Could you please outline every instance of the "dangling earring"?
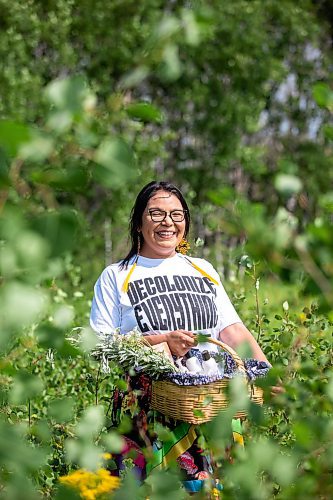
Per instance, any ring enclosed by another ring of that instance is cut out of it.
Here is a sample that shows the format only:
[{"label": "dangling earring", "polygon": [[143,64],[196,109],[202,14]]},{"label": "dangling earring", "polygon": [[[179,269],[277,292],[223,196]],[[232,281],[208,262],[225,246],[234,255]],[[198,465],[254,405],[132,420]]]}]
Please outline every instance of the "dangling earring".
[{"label": "dangling earring", "polygon": [[140,254],[141,244],[141,242],[140,231],[138,231],[138,235],[137,250],[137,260]]},{"label": "dangling earring", "polygon": [[191,248],[189,242],[183,237],[179,244],[178,244],[176,248],[176,252],[180,253],[185,256],[190,249]]}]

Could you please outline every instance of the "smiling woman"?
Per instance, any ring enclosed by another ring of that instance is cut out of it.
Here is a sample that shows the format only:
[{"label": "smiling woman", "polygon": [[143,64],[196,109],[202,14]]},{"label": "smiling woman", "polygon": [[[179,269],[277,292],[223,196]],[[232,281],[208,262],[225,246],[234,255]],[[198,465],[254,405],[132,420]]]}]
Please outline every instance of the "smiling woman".
[{"label": "smiling woman", "polygon": [[156,194],[152,196],[148,202],[147,207],[142,217],[142,224],[140,230],[142,234],[143,244],[140,253],[142,256],[150,258],[165,258],[170,257],[176,254],[176,248],[183,238],[186,224],[185,219],[185,212],[180,200],[174,194],[160,189]]},{"label": "smiling woman", "polygon": [[[215,345],[202,343],[196,347],[194,337],[196,333],[205,333],[216,339],[220,339],[236,349],[244,341],[249,344],[254,358],[267,361],[263,353],[253,337],[243,324],[228,297],[216,271],[206,260],[183,256],[178,250],[181,242],[187,236],[190,225],[190,213],[186,202],[180,190],[168,182],[153,182],[144,187],[138,195],[132,210],[130,224],[131,248],[127,256],[120,262],[107,267],[96,283],[91,315],[91,325],[96,332],[110,334],[117,329],[124,335],[136,328],[142,333],[151,345],[166,343],[175,359],[185,356],[191,349],[191,356],[203,350],[218,351]],[[143,479],[151,465],[146,463],[141,447],[151,441],[151,448],[160,454],[155,436],[148,436],[149,382],[143,375],[130,378],[130,398],[117,392],[114,404],[114,426],[122,408],[122,401],[134,400],[134,393],[139,391],[138,402],[139,411],[136,415],[133,430],[126,438],[126,446],[118,459],[118,470],[122,468],[124,455],[135,450],[137,455],[134,460],[139,476]],[[203,481],[212,471],[210,456],[203,454],[198,444],[195,432],[187,433],[183,423],[167,420],[162,415],[160,421],[171,429],[177,444],[173,454],[184,478],[186,488],[200,488]]]}]

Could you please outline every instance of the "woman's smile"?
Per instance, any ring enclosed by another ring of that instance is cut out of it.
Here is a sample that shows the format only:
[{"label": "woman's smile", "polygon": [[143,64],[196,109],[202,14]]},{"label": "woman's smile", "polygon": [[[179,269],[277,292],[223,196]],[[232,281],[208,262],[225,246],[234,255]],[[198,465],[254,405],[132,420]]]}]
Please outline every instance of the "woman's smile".
[{"label": "woman's smile", "polygon": [[162,230],[160,231],[156,231],[155,234],[156,234],[162,239],[169,239],[175,236],[176,234],[176,232],[174,231],[168,231]]}]

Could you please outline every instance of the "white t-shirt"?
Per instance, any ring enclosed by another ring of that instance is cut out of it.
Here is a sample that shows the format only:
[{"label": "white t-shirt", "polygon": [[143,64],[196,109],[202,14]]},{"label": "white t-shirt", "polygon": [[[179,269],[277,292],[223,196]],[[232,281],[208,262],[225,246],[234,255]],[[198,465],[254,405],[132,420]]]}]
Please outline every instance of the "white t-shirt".
[{"label": "white t-shirt", "polygon": [[[132,259],[127,269],[120,270],[119,263],[108,266],[101,274],[95,285],[90,320],[91,327],[98,333],[110,333],[119,327],[120,333],[125,334],[136,328],[144,334],[157,334],[180,329],[208,334],[217,339],[219,332],[228,326],[241,321],[229,299],[222,285],[218,274],[210,263],[203,259],[191,258],[193,262],[216,280],[219,284],[215,284],[197,270],[179,253],[170,258],[162,259],[152,259],[140,256],[135,269],[131,276],[127,293],[122,291],[123,284],[135,259]],[[212,344],[199,344],[200,350],[216,350]]]}]

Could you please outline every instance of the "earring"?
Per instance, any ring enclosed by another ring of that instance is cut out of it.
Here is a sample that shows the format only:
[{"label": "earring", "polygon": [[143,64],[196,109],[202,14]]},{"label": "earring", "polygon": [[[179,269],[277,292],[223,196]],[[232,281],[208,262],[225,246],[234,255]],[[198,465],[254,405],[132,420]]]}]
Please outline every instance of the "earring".
[{"label": "earring", "polygon": [[141,243],[141,239],[140,232],[138,232],[137,250],[137,255],[138,257],[140,253]]},{"label": "earring", "polygon": [[179,244],[178,244],[176,248],[176,252],[180,253],[184,255],[187,254],[187,253],[190,249],[191,248],[189,242],[183,237]]}]

